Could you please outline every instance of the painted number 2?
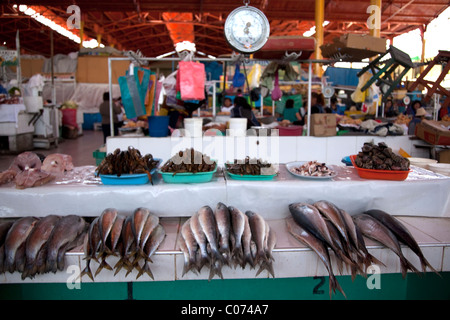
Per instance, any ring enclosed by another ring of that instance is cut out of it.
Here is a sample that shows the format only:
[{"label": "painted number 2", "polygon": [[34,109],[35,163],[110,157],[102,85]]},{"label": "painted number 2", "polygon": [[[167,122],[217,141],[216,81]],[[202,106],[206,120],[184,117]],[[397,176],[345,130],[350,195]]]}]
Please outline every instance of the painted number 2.
[{"label": "painted number 2", "polygon": [[325,281],[325,277],[323,276],[314,276],[313,278],[314,280],[318,279],[319,281],[319,282],[313,289],[313,294],[324,294],[324,290],[320,288],[324,285]]}]

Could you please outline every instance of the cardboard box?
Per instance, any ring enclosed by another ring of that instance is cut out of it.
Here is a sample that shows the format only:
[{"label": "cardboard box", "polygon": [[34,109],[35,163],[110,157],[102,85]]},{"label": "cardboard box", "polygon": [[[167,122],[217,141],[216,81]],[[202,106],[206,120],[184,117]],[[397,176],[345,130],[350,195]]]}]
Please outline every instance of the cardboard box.
[{"label": "cardboard box", "polygon": [[336,136],[336,114],[323,113],[323,114],[311,114],[310,135],[312,136],[325,137],[332,136]]},{"label": "cardboard box", "polygon": [[[108,83],[108,57],[102,56],[78,56],[76,78],[77,82],[82,83]],[[130,65],[130,61],[112,61],[111,66],[112,71],[111,75],[111,79],[113,84],[118,84],[118,76],[124,76]]]},{"label": "cardboard box", "polygon": [[345,34],[340,37],[334,38],[332,43],[325,44],[320,47],[323,57],[328,58],[332,58],[336,55],[347,56],[345,61],[360,61],[365,58],[369,58],[386,52],[386,39],[382,38],[379,38],[364,34]]},{"label": "cardboard box", "polygon": [[433,145],[450,145],[450,129],[449,131],[450,122],[440,121],[426,120],[422,120],[421,123],[417,124],[415,130],[415,135],[419,138]]},{"label": "cardboard box", "polygon": [[436,159],[437,159],[439,163],[450,163],[450,149],[447,149],[439,151],[436,154]]}]

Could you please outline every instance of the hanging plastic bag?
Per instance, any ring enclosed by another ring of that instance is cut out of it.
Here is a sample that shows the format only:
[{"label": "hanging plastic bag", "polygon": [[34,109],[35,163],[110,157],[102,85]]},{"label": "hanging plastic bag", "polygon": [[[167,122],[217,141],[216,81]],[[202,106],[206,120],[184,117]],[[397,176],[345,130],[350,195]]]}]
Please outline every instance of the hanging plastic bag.
[{"label": "hanging plastic bag", "polygon": [[180,61],[178,67],[177,81],[179,81],[179,87],[181,96],[181,100],[201,100],[205,99],[205,76],[206,78],[205,69],[205,65],[201,63],[190,61]]},{"label": "hanging plastic bag", "polygon": [[274,87],[271,94],[271,97],[273,101],[278,101],[280,100],[282,96],[282,92],[279,85],[279,80],[278,69],[277,72],[275,74]]},{"label": "hanging plastic bag", "polygon": [[236,64],[235,73],[233,77],[232,82],[234,88],[242,87],[245,83],[245,75],[241,73],[240,72],[240,67],[239,63]]},{"label": "hanging plastic bag", "polygon": [[[134,67],[132,75],[127,70],[127,75],[119,77],[118,80],[121,93],[122,101],[125,111],[127,118],[130,119],[138,117],[146,114],[145,103],[145,99],[148,88],[150,74],[150,70],[138,67]],[[139,79],[139,74],[143,73],[142,80]]]},{"label": "hanging plastic bag", "polygon": [[258,87],[259,87],[259,83],[261,76],[262,72],[261,69],[261,65],[257,64],[254,64],[251,69],[247,76],[247,80],[251,89]]}]

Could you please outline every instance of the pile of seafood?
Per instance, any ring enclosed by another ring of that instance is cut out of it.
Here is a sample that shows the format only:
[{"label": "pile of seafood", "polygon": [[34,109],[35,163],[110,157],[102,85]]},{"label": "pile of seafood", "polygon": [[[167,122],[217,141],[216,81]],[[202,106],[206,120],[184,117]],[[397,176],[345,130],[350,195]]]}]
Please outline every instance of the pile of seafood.
[{"label": "pile of seafood", "polygon": [[306,176],[316,176],[320,177],[325,176],[330,176],[334,174],[335,172],[328,167],[327,167],[325,163],[321,163],[314,160],[315,161],[309,161],[298,167],[294,167],[290,168],[291,172],[292,172],[299,175]]},{"label": "pile of seafood", "polygon": [[274,278],[272,251],[276,243],[276,235],[262,216],[252,211],[246,211],[245,214],[235,207],[229,207],[219,202],[214,210],[208,206],[203,206],[182,225],[179,246],[184,255],[183,277],[189,270],[197,274],[205,265],[210,268],[209,279],[211,279],[216,275],[223,279],[222,270],[222,265],[233,266],[240,266],[244,269],[247,264],[252,268],[259,266],[256,276],[266,269]]},{"label": "pile of seafood", "polygon": [[398,220],[389,214],[380,210],[370,210],[351,217],[346,211],[327,201],[323,200],[310,204],[301,202],[290,204],[289,207],[292,217],[286,219],[287,229],[293,237],[313,250],[324,264],[329,274],[329,290],[330,296],[338,290],[345,296],[344,292],[335,277],[328,249],[334,254],[336,264],[341,274],[343,270],[343,262],[349,268],[353,279],[359,274],[366,276],[367,267],[373,264],[385,265],[369,253],[365,245],[364,236],[380,243],[394,252],[400,259],[402,274],[404,278],[408,270],[419,272],[405,257],[402,253],[400,243],[404,244],[417,254],[421,262],[423,273],[428,266],[432,271],[436,272],[423,255],[420,248],[406,227]]},{"label": "pile of seafood", "polygon": [[0,173],[0,185],[14,181],[16,188],[22,189],[39,186],[47,183],[53,180],[58,175],[62,174],[67,171],[71,171],[74,167],[72,161],[72,157],[69,155],[57,153],[51,154],[45,157],[42,161],[40,156],[33,152],[28,151],[20,154],[15,158],[8,169]]},{"label": "pile of seafood", "polygon": [[226,163],[225,166],[227,171],[233,174],[242,175],[268,175],[276,173],[273,168],[272,164],[263,161],[259,159],[251,159],[247,156],[244,160],[239,160],[235,159],[233,163]]},{"label": "pile of seafood", "polygon": [[22,280],[28,277],[33,278],[37,274],[42,274],[52,272],[61,271],[65,269],[65,253],[70,250],[82,244],[88,228],[88,224],[82,217],[75,215],[70,215],[61,217],[56,215],[50,215],[41,218],[31,217],[26,217],[20,218],[14,221],[2,222],[0,225],[0,273],[9,272],[21,272]]},{"label": "pile of seafood", "polygon": [[355,159],[355,163],[358,167],[366,169],[387,170],[391,170],[408,171],[410,167],[410,163],[408,159],[394,153],[391,148],[387,146],[384,142],[381,142],[376,145],[372,142],[368,142],[363,144],[362,151],[358,153]]},{"label": "pile of seafood", "polygon": [[100,216],[96,217],[90,224],[84,247],[86,266],[80,276],[88,275],[94,281],[94,277],[91,270],[91,261],[93,260],[100,263],[94,275],[97,276],[103,268],[114,270],[106,261],[108,256],[116,256],[121,257],[114,266],[116,275],[123,267],[127,270],[126,276],[135,269],[139,271],[136,278],[138,278],[145,273],[154,279],[150,267],[151,257],[163,241],[166,235],[164,228],[159,222],[159,217],[153,214],[146,208],[141,207],[136,209],[132,215],[125,216],[118,214],[118,210],[111,208],[105,209]]},{"label": "pile of seafood", "polygon": [[139,150],[130,146],[127,150],[121,151],[118,147],[114,152],[107,155],[98,166],[96,170],[97,177],[101,174],[108,175],[116,175],[119,177],[123,174],[134,174],[145,173],[149,176],[149,180],[152,181],[151,176],[151,170],[157,167],[160,161],[155,160],[151,154],[149,154],[142,156]]},{"label": "pile of seafood", "polygon": [[217,163],[209,158],[210,157],[200,152],[191,148],[180,151],[168,160],[166,162],[161,168],[161,172],[169,172],[174,174],[181,173],[189,173],[208,172],[213,171],[216,167]]}]

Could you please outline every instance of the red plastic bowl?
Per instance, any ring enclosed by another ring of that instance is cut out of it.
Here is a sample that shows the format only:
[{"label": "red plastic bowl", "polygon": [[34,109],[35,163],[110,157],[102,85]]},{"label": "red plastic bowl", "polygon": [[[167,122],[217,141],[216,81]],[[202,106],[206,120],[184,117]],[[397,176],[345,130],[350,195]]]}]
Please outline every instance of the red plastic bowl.
[{"label": "red plastic bowl", "polygon": [[362,178],[366,179],[389,180],[402,181],[406,179],[408,175],[411,170],[404,171],[394,170],[385,170],[367,169],[358,167],[355,162],[356,156],[351,154],[350,159],[359,176]]}]

